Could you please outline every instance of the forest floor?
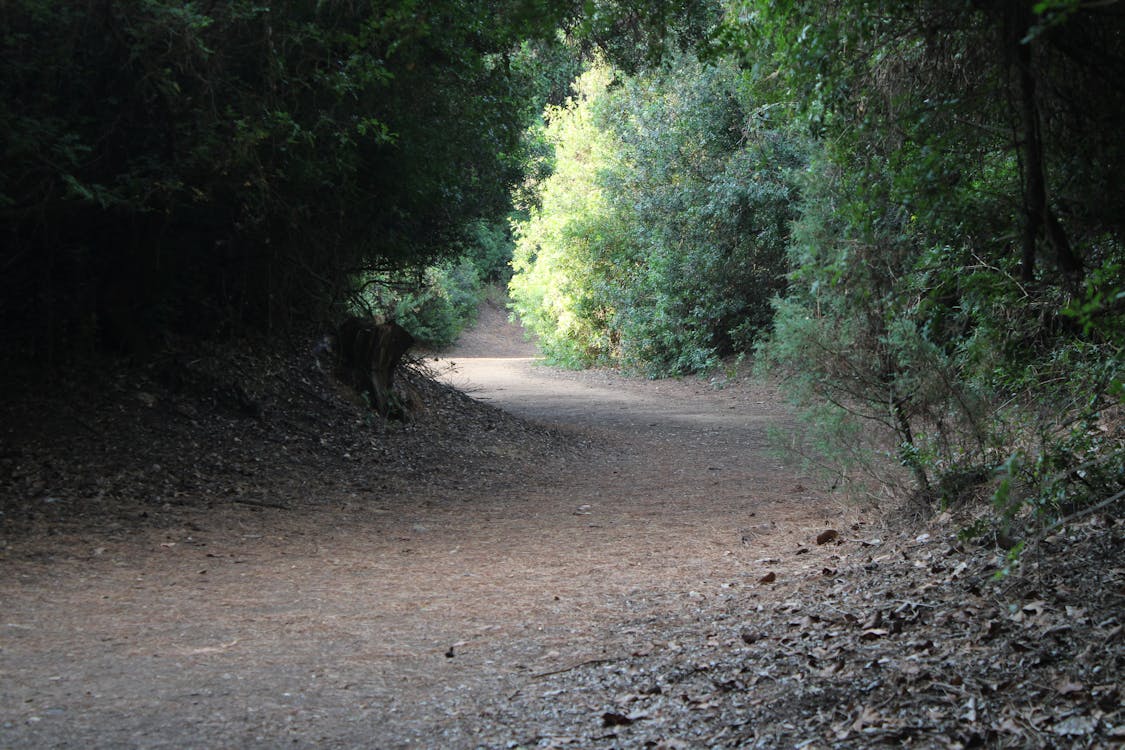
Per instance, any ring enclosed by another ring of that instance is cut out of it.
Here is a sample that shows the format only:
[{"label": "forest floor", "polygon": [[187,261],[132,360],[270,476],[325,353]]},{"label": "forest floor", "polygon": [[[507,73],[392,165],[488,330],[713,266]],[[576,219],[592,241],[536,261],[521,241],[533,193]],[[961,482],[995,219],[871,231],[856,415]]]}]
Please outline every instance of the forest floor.
[{"label": "forest floor", "polygon": [[106,366],[99,374],[30,385],[26,374],[8,370],[0,421],[0,747],[698,748],[707,747],[1105,747],[1125,742],[1121,673],[1125,654],[1125,526],[1096,514],[1037,543],[1015,572],[997,581],[1003,551],[959,541],[950,515],[907,524],[899,511],[857,508],[835,498],[770,439],[797,429],[774,386],[742,375],[649,382],[600,371],[566,372],[539,366],[501,310],[486,304],[479,326],[429,369],[459,391],[412,371],[403,379],[422,407],[406,425],[379,423],[333,380],[310,341],[294,343],[285,354],[253,346],[166,356],[146,367]]}]

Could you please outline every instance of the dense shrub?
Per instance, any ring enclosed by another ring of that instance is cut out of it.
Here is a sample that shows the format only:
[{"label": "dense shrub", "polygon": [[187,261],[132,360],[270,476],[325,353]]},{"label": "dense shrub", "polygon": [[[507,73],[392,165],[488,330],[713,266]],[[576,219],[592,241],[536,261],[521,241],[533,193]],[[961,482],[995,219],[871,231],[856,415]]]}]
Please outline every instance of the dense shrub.
[{"label": "dense shrub", "polygon": [[1125,243],[1120,211],[1125,150],[1110,121],[1125,116],[1125,91],[1108,83],[1107,70],[1119,70],[1125,43],[1119,16],[1107,21],[1070,3],[1060,16],[1047,3],[1038,17],[1024,4],[978,4],[971,13],[922,3],[846,2],[827,10],[749,1],[727,33],[760,60],[772,48],[779,73],[757,86],[762,96],[805,103],[793,115],[821,136],[820,156],[804,181],[802,206],[789,248],[790,286],[777,303],[774,333],[763,351],[768,367],[787,374],[794,393],[815,415],[815,428],[846,436],[849,459],[836,467],[849,477],[857,474],[856,438],[867,436],[868,453],[889,452],[912,476],[915,496],[933,504],[992,497],[998,534],[1022,516],[1046,523],[1084,507],[1121,499],[1125,464],[1121,379],[1125,356],[1122,298]]},{"label": "dense shrub", "polygon": [[353,296],[350,307],[353,313],[394,320],[411,333],[420,346],[439,349],[452,345],[464,328],[473,322],[484,293],[484,283],[473,259],[466,257],[429,267],[411,275],[368,275],[360,286],[360,292]]},{"label": "dense shrub", "polygon": [[607,361],[658,376],[711,369],[722,355],[746,350],[771,317],[768,300],[783,286],[784,246],[792,213],[791,174],[803,164],[803,146],[788,132],[771,128],[751,106],[737,69],[728,63],[705,64],[683,54],[656,71],[623,77],[602,65],[582,77],[576,97],[566,106],[548,110],[546,134],[555,149],[555,171],[542,187],[540,206],[517,227],[516,272],[511,287],[516,309],[555,361],[578,365]]}]

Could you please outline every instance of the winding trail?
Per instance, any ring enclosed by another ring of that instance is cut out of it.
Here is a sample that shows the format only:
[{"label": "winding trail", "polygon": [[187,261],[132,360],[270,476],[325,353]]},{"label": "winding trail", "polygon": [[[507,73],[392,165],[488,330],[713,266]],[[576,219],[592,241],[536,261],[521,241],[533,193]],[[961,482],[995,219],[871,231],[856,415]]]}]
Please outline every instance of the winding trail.
[{"label": "winding trail", "polygon": [[[768,430],[786,431],[790,420],[771,387],[742,380],[719,390],[706,380],[648,382],[604,372],[573,373],[539,367],[497,310],[486,310],[480,326],[438,365],[451,383],[509,412],[587,438],[599,446],[582,464],[502,478],[483,475],[458,487],[417,491],[376,503],[327,502],[314,528],[281,514],[256,513],[173,531],[164,542],[90,562],[27,567],[5,587],[0,678],[9,704],[0,709],[0,747],[499,747],[527,736],[527,728],[497,723],[507,698],[536,688],[539,676],[668,644],[662,629],[703,618],[711,607],[755,584],[774,557],[806,541],[843,512],[806,488],[813,485],[774,453]],[[521,445],[501,448],[519,457]]]}]

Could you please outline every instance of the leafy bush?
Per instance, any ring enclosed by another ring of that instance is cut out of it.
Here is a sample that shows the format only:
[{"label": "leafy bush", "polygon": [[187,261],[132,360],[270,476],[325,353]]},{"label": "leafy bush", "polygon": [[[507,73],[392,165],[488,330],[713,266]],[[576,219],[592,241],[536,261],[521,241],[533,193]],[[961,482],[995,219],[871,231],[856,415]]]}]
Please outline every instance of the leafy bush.
[{"label": "leafy bush", "polygon": [[411,333],[420,345],[439,349],[452,345],[463,329],[474,321],[478,306],[483,298],[483,286],[477,269],[471,259],[463,258],[458,261],[430,267],[414,277],[370,276],[365,279],[361,292],[352,304],[354,312],[393,319]]},{"label": "leafy bush", "polygon": [[746,350],[770,319],[769,299],[781,288],[785,241],[792,212],[791,173],[803,164],[803,145],[789,133],[773,129],[750,107],[738,70],[729,63],[704,64],[683,54],[661,69],[624,78],[598,65],[579,80],[576,97],[566,106],[548,110],[546,134],[555,148],[556,172],[543,183],[540,206],[517,226],[517,245],[511,289],[516,310],[537,335],[552,360],[578,365],[609,361],[656,377],[714,368],[720,356]]},{"label": "leafy bush", "polygon": [[514,274],[509,286],[514,308],[527,328],[537,335],[541,349],[550,361],[569,366],[583,366],[608,358],[613,349],[607,324],[611,314],[600,292],[606,269],[598,269],[599,258],[607,254],[602,248],[614,242],[618,229],[597,176],[613,156],[610,140],[595,126],[591,106],[594,99],[606,90],[612,74],[602,65],[584,74],[575,84],[575,97],[565,105],[548,107],[545,135],[554,148],[555,171],[541,185],[538,206],[531,209],[530,218],[515,225],[516,246],[512,263]]},{"label": "leafy bush", "polygon": [[471,264],[482,281],[490,283],[500,282],[506,284],[512,274],[511,263],[514,244],[511,235],[510,227],[502,223],[479,220],[470,224],[463,258]]},{"label": "leafy bush", "polygon": [[[787,74],[758,84],[763,96],[806,101],[796,115],[826,137],[802,187],[802,204],[789,246],[790,288],[776,301],[773,335],[762,347],[762,365],[786,374],[796,398],[816,415],[818,426],[865,442],[909,471],[915,496],[935,505],[992,497],[996,533],[1006,535],[1016,523],[1049,524],[1076,511],[1122,500],[1125,424],[1122,413],[1124,247],[1120,212],[1121,184],[1106,171],[1124,167],[1125,155],[1107,113],[1125,114],[1125,94],[1105,84],[1096,60],[1118,59],[1122,37],[1104,30],[1093,15],[1078,11],[1049,30],[997,15],[983,5],[976,13],[950,12],[925,3],[888,3],[844,2],[827,11],[749,2],[745,18],[754,18],[753,42],[742,38],[743,50],[772,44]],[[851,451],[837,471],[853,477],[857,459],[873,467],[872,452]],[[1065,51],[1079,39],[1091,56],[1077,61]],[[1098,94],[1078,107],[1072,89]]]}]

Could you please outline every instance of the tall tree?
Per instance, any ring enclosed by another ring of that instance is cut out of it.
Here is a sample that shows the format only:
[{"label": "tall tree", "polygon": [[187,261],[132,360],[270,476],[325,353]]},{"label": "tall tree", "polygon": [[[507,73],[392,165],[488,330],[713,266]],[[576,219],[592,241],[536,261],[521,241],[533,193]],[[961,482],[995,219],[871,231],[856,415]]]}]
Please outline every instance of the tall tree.
[{"label": "tall tree", "polygon": [[[983,0],[954,4],[844,0],[826,4],[761,0],[734,4],[725,36],[762,73],[759,91],[788,106],[822,138],[824,157],[807,182],[805,208],[790,252],[794,269],[790,295],[781,305],[772,351],[778,364],[791,369],[810,397],[829,399],[837,410],[885,423],[900,457],[929,497],[957,494],[965,485],[987,480],[997,466],[1021,466],[1029,488],[1062,483],[1036,496],[1054,508],[1062,496],[1097,495],[1122,464],[1122,452],[1104,441],[1097,415],[1120,400],[1121,312],[1112,301],[1125,285],[1125,240],[1119,206],[1125,204],[1125,149],[1114,124],[1125,118],[1125,10],[1117,4]],[[1054,470],[1082,464],[1098,467],[1099,479],[1073,482]]]}]

